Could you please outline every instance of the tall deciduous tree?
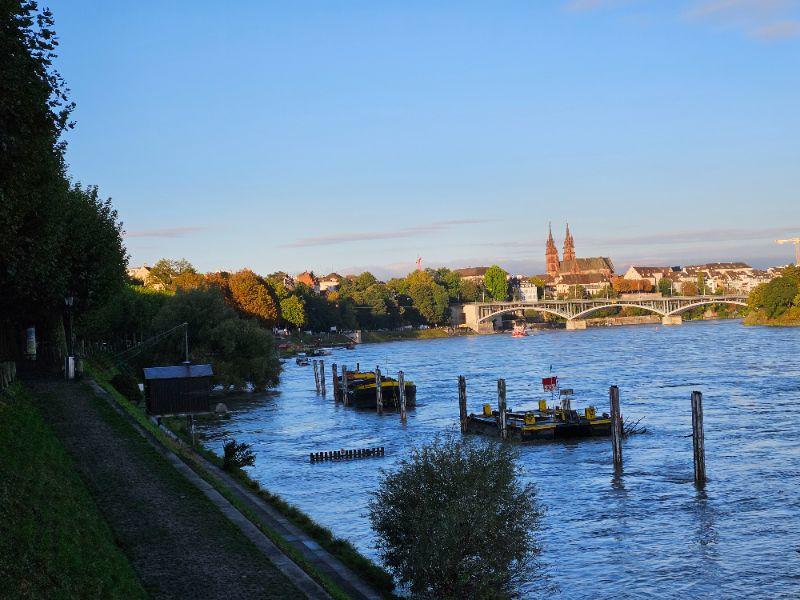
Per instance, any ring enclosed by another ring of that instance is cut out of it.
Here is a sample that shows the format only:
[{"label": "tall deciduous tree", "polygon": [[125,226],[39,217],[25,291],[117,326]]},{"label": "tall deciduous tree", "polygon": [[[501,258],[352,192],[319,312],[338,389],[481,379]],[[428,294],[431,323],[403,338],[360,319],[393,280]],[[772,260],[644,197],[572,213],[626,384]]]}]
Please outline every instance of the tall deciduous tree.
[{"label": "tall deciduous tree", "polygon": [[302,328],[306,323],[305,303],[302,299],[295,295],[291,295],[281,300],[280,303],[281,314],[284,321],[297,328]]},{"label": "tall deciduous tree", "polygon": [[401,461],[398,469],[383,478],[369,505],[370,520],[378,539],[378,548],[384,563],[411,592],[413,597],[438,599],[499,598],[512,596],[519,580],[537,551],[534,535],[540,516],[533,486],[519,483],[515,461],[517,453],[510,445],[469,441],[449,437],[437,440],[413,452],[410,459]]},{"label": "tall deciduous tree", "polygon": [[228,282],[231,298],[234,305],[241,313],[255,317],[268,326],[276,326],[279,320],[279,310],[277,302],[271,290],[265,280],[249,269],[245,269],[231,275]]},{"label": "tall deciduous tree", "polygon": [[484,278],[484,283],[487,290],[493,299],[503,301],[508,298],[508,273],[497,265],[493,265],[487,269]]}]

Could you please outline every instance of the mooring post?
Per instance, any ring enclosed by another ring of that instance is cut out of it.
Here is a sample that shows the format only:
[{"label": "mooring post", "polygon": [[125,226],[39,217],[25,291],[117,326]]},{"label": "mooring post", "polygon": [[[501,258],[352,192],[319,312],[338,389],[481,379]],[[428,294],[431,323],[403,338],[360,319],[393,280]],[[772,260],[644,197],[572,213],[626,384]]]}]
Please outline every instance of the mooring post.
[{"label": "mooring post", "polygon": [[342,368],[341,387],[342,401],[346,407],[349,405],[348,390],[347,367],[343,365]]},{"label": "mooring post", "polygon": [[397,381],[398,379],[398,386],[400,409],[400,413],[401,421],[404,425],[407,421],[406,404],[406,399],[404,379],[404,373],[401,369],[398,373]]},{"label": "mooring post", "polygon": [[501,439],[505,441],[507,437],[506,401],[506,385],[504,379],[498,379],[497,387],[498,391],[499,426]]},{"label": "mooring post", "polygon": [[334,399],[336,402],[340,401],[339,395],[338,384],[338,373],[337,364],[333,362],[332,367],[332,387]]},{"label": "mooring post", "polygon": [[357,362],[355,372],[358,373],[360,372],[360,364],[361,363]]},{"label": "mooring post", "polygon": [[320,385],[318,367],[318,361],[313,359],[312,363],[315,382],[316,393],[319,395],[320,391]]},{"label": "mooring post", "polygon": [[613,456],[613,463],[616,470],[622,468],[622,449],[621,445],[622,431],[622,427],[619,400],[619,388],[615,385],[610,387],[609,396],[610,396],[611,424],[611,436]]},{"label": "mooring post", "polygon": [[383,413],[382,385],[381,374],[380,369],[376,366],[375,372],[376,394],[376,408],[377,414],[382,415]]},{"label": "mooring post", "polygon": [[699,391],[693,391],[691,396],[692,422],[693,453],[694,459],[694,476],[695,484],[699,486],[705,485],[706,481],[704,442],[703,409],[702,406],[702,393]]},{"label": "mooring post", "polygon": [[320,390],[322,395],[326,397],[326,388],[325,367],[324,360],[319,360],[319,370]]},{"label": "mooring post", "polygon": [[462,434],[467,433],[467,411],[466,407],[467,401],[465,376],[461,375],[458,380],[459,398],[460,424]]}]

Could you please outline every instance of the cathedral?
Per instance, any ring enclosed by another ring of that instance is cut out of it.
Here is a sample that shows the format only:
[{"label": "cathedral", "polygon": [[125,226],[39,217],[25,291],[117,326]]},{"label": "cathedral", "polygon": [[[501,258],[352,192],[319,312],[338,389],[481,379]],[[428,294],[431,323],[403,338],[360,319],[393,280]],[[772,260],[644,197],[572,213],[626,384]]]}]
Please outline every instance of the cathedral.
[{"label": "cathedral", "polygon": [[552,233],[552,228],[550,227],[545,251],[546,269],[546,275],[556,281],[567,275],[585,275],[594,274],[601,275],[606,279],[610,278],[614,271],[613,265],[610,259],[606,257],[577,258],[574,240],[567,223],[563,249],[563,258],[559,260],[559,254]]}]

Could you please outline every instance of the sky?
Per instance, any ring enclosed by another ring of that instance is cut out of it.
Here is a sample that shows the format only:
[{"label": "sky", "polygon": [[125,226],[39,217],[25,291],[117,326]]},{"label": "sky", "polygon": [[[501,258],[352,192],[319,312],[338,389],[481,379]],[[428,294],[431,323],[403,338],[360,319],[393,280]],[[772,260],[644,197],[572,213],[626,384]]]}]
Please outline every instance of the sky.
[{"label": "sky", "polygon": [[66,151],[72,177],[112,198],[123,221],[131,266],[185,256],[200,270],[357,272],[367,269],[384,278],[409,272],[420,255],[425,267],[500,265],[515,273],[542,273],[548,222],[560,246],[568,220],[579,256],[610,256],[619,271],[631,264],[678,265],[739,259],[760,267],[790,262],[794,251],[773,241],[800,234],[800,0],[541,0],[488,2],[404,1],[183,2],[52,0],[60,42],[59,68],[77,105]]}]

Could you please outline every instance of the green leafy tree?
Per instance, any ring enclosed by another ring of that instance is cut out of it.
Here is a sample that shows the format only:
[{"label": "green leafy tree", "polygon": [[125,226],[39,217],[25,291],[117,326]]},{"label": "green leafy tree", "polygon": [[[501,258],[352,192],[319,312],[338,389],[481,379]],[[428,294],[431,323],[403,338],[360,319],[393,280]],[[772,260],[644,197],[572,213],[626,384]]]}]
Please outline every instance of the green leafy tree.
[{"label": "green leafy tree", "polygon": [[172,259],[162,258],[155,263],[151,268],[150,275],[153,282],[159,283],[169,289],[177,289],[173,280],[178,277],[184,275],[197,273],[195,268],[189,261],[184,258],[178,259]]},{"label": "green leafy tree", "polygon": [[658,289],[662,296],[672,296],[672,283],[670,279],[666,278],[661,278],[658,283]]},{"label": "green leafy tree", "polygon": [[796,282],[789,277],[782,276],[774,279],[767,284],[763,291],[763,307],[767,316],[771,318],[777,317],[784,313],[791,305],[798,293],[798,286]]},{"label": "green leafy tree", "polygon": [[409,286],[409,294],[413,307],[428,324],[434,325],[444,323],[447,318],[447,312],[449,305],[449,295],[443,287],[435,283],[427,273],[417,271],[413,278],[413,282]]},{"label": "green leafy tree", "polygon": [[282,319],[294,327],[299,329],[305,326],[306,322],[305,302],[299,297],[295,295],[291,295],[281,300],[280,304]]},{"label": "green leafy tree", "polygon": [[413,452],[410,459],[401,461],[397,470],[384,476],[369,505],[369,518],[378,539],[377,545],[383,562],[410,591],[414,598],[446,599],[511,597],[516,591],[516,585],[523,575],[529,576],[528,569],[537,550],[534,537],[540,518],[533,485],[519,483],[516,464],[517,452],[511,445],[479,442],[449,437],[441,438]]},{"label": "green leafy tree", "polygon": [[500,267],[496,265],[492,265],[487,270],[484,276],[484,284],[487,291],[494,300],[505,301],[508,297],[508,273]]},{"label": "green leafy tree", "polygon": [[475,302],[481,299],[483,289],[478,283],[470,279],[464,279],[462,278],[460,282],[460,297],[462,302]]}]

